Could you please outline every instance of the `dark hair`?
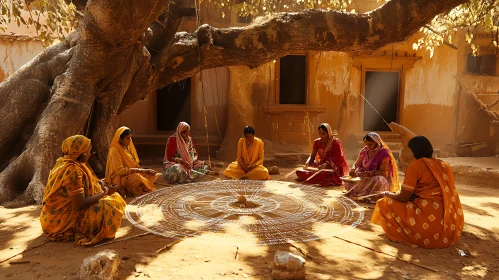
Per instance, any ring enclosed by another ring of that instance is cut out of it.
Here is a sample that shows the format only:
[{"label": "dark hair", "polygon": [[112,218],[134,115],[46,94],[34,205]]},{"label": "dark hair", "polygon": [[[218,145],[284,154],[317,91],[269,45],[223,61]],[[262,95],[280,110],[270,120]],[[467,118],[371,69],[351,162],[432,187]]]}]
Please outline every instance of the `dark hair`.
[{"label": "dark hair", "polygon": [[244,135],[249,134],[247,133],[254,135],[255,135],[255,128],[254,128],[251,126],[246,126],[244,129]]},{"label": "dark hair", "polygon": [[412,150],[413,155],[416,159],[425,158],[432,158],[433,154],[433,148],[431,143],[426,137],[422,136],[414,136],[408,143],[409,148]]},{"label": "dark hair", "polygon": [[364,136],[363,141],[374,142],[375,142],[368,134]]},{"label": "dark hair", "polygon": [[120,139],[122,139],[127,136],[131,134],[132,134],[132,133],[131,129],[128,129],[124,130],[120,136]]},{"label": "dark hair", "polygon": [[320,124],[322,125],[319,125],[318,130],[322,129],[323,130],[327,133],[329,133],[327,128],[324,124]]}]

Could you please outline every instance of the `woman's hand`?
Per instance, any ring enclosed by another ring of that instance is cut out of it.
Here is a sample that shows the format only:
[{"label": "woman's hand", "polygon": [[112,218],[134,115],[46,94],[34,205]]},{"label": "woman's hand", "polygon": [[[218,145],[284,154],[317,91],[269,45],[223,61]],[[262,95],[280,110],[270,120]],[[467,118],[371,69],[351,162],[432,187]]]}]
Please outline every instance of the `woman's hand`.
[{"label": "woman's hand", "polygon": [[328,168],[327,167],[327,163],[323,163],[323,164],[318,165],[318,169],[320,170]]},{"label": "woman's hand", "polygon": [[104,186],[102,190],[103,195],[101,196],[103,197],[107,195],[109,191],[109,190],[107,186]]},{"label": "woman's hand", "polygon": [[157,172],[155,170],[151,169],[145,169],[144,173],[145,173],[152,176],[156,175]]},{"label": "woman's hand", "polygon": [[364,171],[366,172],[361,172],[357,175],[360,177],[371,177],[371,172],[369,171]]},{"label": "woman's hand", "polygon": [[186,161],[182,160],[180,162],[185,168],[189,170],[193,168],[192,167],[190,163]]},{"label": "woman's hand", "polygon": [[350,170],[349,175],[349,176],[353,177],[357,177],[358,175],[356,171],[354,170]]},{"label": "woman's hand", "polygon": [[105,187],[109,189],[108,190],[107,195],[111,195],[118,191],[119,186],[117,185],[110,185],[107,187]]},{"label": "woman's hand", "polygon": [[246,170],[247,168],[246,172],[248,172],[254,169],[255,168],[257,167],[253,164],[248,166],[247,166]]}]

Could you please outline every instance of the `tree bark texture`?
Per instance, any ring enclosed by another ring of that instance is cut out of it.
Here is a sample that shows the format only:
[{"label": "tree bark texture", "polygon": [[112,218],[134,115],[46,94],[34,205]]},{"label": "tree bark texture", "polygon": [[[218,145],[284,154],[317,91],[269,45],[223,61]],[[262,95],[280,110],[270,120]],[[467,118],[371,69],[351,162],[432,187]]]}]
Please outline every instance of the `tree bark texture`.
[{"label": "tree bark texture", "polygon": [[40,203],[50,170],[61,153],[61,144],[64,139],[75,134],[83,134],[92,139],[93,149],[98,153],[91,163],[96,172],[102,174],[105,169],[110,124],[115,116],[152,92],[167,85],[192,76],[201,70],[223,66],[244,65],[253,68],[297,50],[335,51],[369,53],[389,43],[403,40],[416,32],[435,17],[467,1],[461,0],[393,0],[371,13],[355,14],[332,11],[311,10],[295,13],[282,13],[261,18],[247,27],[219,28],[203,25],[193,34],[177,31],[182,16],[187,14],[182,9],[181,2],[169,5],[169,0],[120,1],[105,0],[78,1],[81,6],[86,4],[78,29],[62,43],[48,48],[0,84],[0,107],[4,116],[0,121],[0,202],[14,201],[13,205],[36,202]]}]

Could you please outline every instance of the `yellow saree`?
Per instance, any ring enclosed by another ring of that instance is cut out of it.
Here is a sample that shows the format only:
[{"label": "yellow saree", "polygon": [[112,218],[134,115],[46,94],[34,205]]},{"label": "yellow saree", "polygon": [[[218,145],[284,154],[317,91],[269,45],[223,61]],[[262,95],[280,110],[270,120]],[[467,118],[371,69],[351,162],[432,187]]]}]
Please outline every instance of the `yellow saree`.
[{"label": "yellow saree", "polygon": [[[245,177],[251,180],[266,180],[270,179],[268,171],[263,165],[264,157],[264,143],[260,138],[255,137],[253,143],[247,149],[246,140],[247,139],[243,138],[239,139],[237,153],[237,160],[231,163],[228,167],[224,172],[224,176],[234,179],[239,179]],[[240,165],[240,163],[247,165],[255,165],[256,167],[247,173],[244,171]]]},{"label": "yellow saree", "polygon": [[123,126],[117,130],[111,142],[106,165],[106,182],[118,185],[120,186],[119,193],[124,196],[128,194],[135,196],[139,196],[147,192],[155,190],[154,183],[157,180],[158,176],[154,175],[134,173],[131,173],[131,168],[139,168],[139,158],[132,140],[127,148],[119,144],[120,136],[128,127]]},{"label": "yellow saree", "polygon": [[[82,210],[73,209],[71,195],[83,193],[87,197],[92,196],[102,191],[99,180],[91,169],[86,163],[82,163],[69,157],[69,153],[81,153],[85,152],[80,147],[84,147],[86,142],[90,143],[89,139],[79,135],[68,138],[63,145],[63,150],[66,155],[58,159],[54,167],[50,172],[48,182],[45,187],[40,218],[43,232],[51,241],[59,241],[74,240],[76,245],[81,246],[95,244],[106,238],[114,238],[116,232],[120,226],[126,204],[120,195],[116,193],[102,198],[96,203]],[[70,142],[74,142],[70,145],[69,152],[64,151],[64,145]]]}]

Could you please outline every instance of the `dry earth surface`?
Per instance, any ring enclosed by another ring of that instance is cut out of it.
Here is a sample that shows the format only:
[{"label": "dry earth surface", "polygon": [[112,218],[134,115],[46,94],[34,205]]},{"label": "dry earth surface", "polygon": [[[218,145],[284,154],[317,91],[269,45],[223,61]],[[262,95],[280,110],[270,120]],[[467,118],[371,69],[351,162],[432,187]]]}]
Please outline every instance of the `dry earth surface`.
[{"label": "dry earth surface", "polygon": [[[459,184],[458,188],[465,213],[466,224],[460,241],[454,246],[444,249],[429,249],[413,248],[387,240],[381,228],[370,223],[372,205],[363,204],[366,218],[358,227],[336,232],[336,237],[309,242],[295,244],[315,259],[306,258],[306,279],[499,279],[499,188],[488,188]],[[271,268],[274,254],[278,249],[300,254],[296,249],[288,245],[257,246],[240,245],[236,259],[236,245],[210,243],[203,235],[193,238],[188,238],[159,253],[157,251],[175,240],[151,234],[141,235],[146,232],[133,226],[125,217],[114,241],[119,241],[104,246],[83,248],[74,246],[72,242],[48,242],[0,264],[0,279],[78,279],[78,273],[83,259],[105,249],[115,249],[121,257],[120,279],[271,279]],[[40,205],[32,205],[11,209],[0,206],[0,261],[12,256],[28,247],[40,245],[47,239],[42,235],[39,221]],[[271,175],[272,179],[293,181],[294,175],[287,178],[282,177],[294,169],[281,169],[280,175]],[[168,187],[161,177],[156,185],[158,189]],[[329,190],[334,194],[341,195],[342,191],[341,187]],[[402,260],[407,260],[429,268],[423,268]],[[159,165],[152,165],[155,170],[160,171]],[[459,250],[469,253],[461,257]],[[375,252],[369,248],[386,253]],[[127,198],[127,203],[133,199]],[[23,262],[17,264],[9,262]]]}]

